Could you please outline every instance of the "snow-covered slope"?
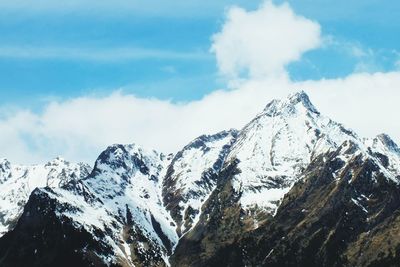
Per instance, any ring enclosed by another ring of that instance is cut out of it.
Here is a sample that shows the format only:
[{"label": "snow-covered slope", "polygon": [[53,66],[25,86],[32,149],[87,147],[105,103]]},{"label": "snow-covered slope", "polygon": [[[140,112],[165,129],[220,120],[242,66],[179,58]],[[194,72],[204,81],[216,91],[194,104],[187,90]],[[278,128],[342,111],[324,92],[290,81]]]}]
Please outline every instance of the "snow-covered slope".
[{"label": "snow-covered slope", "polygon": [[0,237],[12,228],[21,214],[22,214],[23,208],[31,193],[35,188],[48,186],[54,188],[62,186],[72,180],[80,179],[89,175],[91,168],[89,165],[81,163],[73,164],[59,157],[43,165],[36,165],[28,166],[11,164],[8,160],[4,159],[0,161]]},{"label": "snow-covered slope", "polygon": [[226,155],[229,151],[231,145],[234,141],[237,134],[237,130],[230,130],[221,132],[214,135],[204,135],[199,137],[190,143],[177,153],[168,168],[167,174],[164,180],[164,201],[168,210],[170,211],[178,225],[178,233],[183,234],[191,229],[196,223],[200,215],[200,211],[201,207],[216,186],[215,174],[219,172],[225,160]]},{"label": "snow-covered slope", "polygon": [[392,175],[395,180],[400,180],[400,149],[397,145],[388,135],[384,134],[380,134],[374,138],[365,140],[365,145],[369,148],[369,152],[380,159],[381,163]]},{"label": "snow-covered slope", "polygon": [[364,158],[369,157],[382,167],[383,171],[390,172],[385,176],[398,182],[400,178],[400,150],[390,137],[384,134],[380,135],[373,139],[364,140],[342,125],[320,114],[310,101],[307,95],[303,91],[290,95],[287,99],[271,101],[258,116],[241,130],[227,157],[227,165],[236,160],[240,161],[237,166],[240,171],[233,179],[233,185],[236,191],[241,194],[241,203],[244,209],[261,209],[273,214],[277,209],[283,196],[288,192],[304,170],[314,158],[326,152],[335,150],[346,141],[352,142],[360,151]]},{"label": "snow-covered slope", "polygon": [[335,149],[346,140],[358,140],[357,136],[351,131],[346,129],[341,125],[321,115],[311,103],[307,95],[303,92],[293,94],[283,100],[274,100],[268,104],[264,110],[241,131],[228,156],[228,162],[239,160],[238,167],[241,172],[235,176],[233,183],[236,190],[241,193],[241,203],[246,209],[257,208],[264,209],[269,212],[273,213],[279,205],[279,201],[289,190],[303,169],[309,164],[313,157],[331,149]]},{"label": "snow-covered slope", "polygon": [[[243,242],[243,247],[246,252],[243,266],[259,266],[261,261],[263,266],[397,266],[400,258],[400,254],[392,254],[399,246],[398,238],[400,221],[399,213],[400,205],[399,186],[398,181],[386,166],[390,166],[391,156],[387,157],[383,154],[379,155],[369,147],[357,142],[349,141],[344,142],[337,150],[331,150],[313,159],[301,176],[299,180],[284,198],[276,214],[269,222],[262,225],[253,232],[251,238]],[[381,141],[382,135],[372,141]]]},{"label": "snow-covered slope", "polygon": [[[40,193],[53,200],[57,203],[55,212],[61,221],[67,219],[73,222],[76,229],[84,228],[88,232],[92,234],[94,239],[105,247],[111,247],[112,251],[103,254],[96,252],[99,257],[107,263],[135,265],[135,260],[146,264],[164,264],[167,260],[167,256],[178,241],[178,237],[175,230],[175,224],[171,217],[162,205],[161,193],[162,178],[166,169],[165,166],[171,159],[154,151],[147,151],[135,145],[113,145],[103,152],[96,161],[93,171],[89,177],[75,182],[70,183],[63,187],[51,190],[43,188]],[[66,210],[66,206],[72,208]]]}]

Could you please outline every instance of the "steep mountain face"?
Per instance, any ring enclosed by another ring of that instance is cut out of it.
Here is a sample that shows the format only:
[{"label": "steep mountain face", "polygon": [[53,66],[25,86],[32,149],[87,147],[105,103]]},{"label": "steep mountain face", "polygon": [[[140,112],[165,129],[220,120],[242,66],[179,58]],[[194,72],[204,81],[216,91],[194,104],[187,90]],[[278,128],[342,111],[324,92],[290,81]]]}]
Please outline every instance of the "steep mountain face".
[{"label": "steep mountain face", "polygon": [[168,168],[163,185],[164,202],[167,209],[177,223],[177,231],[180,236],[189,231],[197,222],[199,218],[201,208],[203,204],[216,187],[216,175],[220,170],[231,147],[237,135],[236,129],[219,133],[215,135],[205,135],[198,138],[193,141],[176,154]]},{"label": "steep mountain face", "polygon": [[[255,261],[246,260],[253,257],[246,248],[258,241],[252,240],[240,243],[245,236],[259,235],[260,231],[266,232],[265,238],[277,234],[272,230],[266,231],[264,225],[271,226],[278,217],[276,213],[285,195],[289,196],[298,189],[293,185],[309,179],[307,171],[317,161],[320,167],[326,163],[318,160],[323,155],[337,150],[347,143],[354,144],[349,151],[365,156],[356,164],[373,164],[374,168],[384,176],[383,180],[390,184],[392,192],[396,192],[399,179],[399,150],[393,141],[386,135],[381,135],[372,140],[361,140],[356,134],[339,124],[320,115],[304,93],[298,93],[282,101],[274,101],[267,105],[266,109],[240,132],[228,155],[222,170],[215,179],[220,182],[202,209],[202,214],[196,227],[181,239],[170,262],[176,266],[259,266],[264,260],[259,258]],[[318,194],[318,198],[314,199],[314,204],[324,203],[327,198],[324,194]],[[339,171],[331,168],[329,174],[339,180]],[[302,262],[297,259],[286,264],[293,267]],[[285,220],[290,218],[291,214],[284,213],[281,224],[285,225]],[[281,232],[280,239],[290,232],[290,227]],[[376,181],[374,174],[368,172],[364,175],[369,176],[371,181]],[[347,152],[341,151],[339,158],[347,159]],[[336,198],[342,200],[344,192],[338,191]],[[302,254],[302,246],[299,251],[290,251],[293,255]],[[305,196],[313,195],[312,190],[302,192]],[[359,194],[352,203],[361,203]],[[315,266],[327,265],[327,262],[316,262]],[[337,215],[336,210],[330,210],[332,217]],[[306,242],[304,236],[299,236],[300,242]],[[253,251],[258,251],[262,248],[257,244]],[[275,266],[284,266],[285,262],[279,262]],[[325,224],[321,221],[317,221],[320,227]],[[361,166],[355,165],[353,172]],[[304,266],[311,266],[306,261]],[[274,248],[270,247],[267,254]],[[320,180],[328,177],[319,177]]]},{"label": "steep mountain face", "polygon": [[380,160],[381,164],[394,176],[395,176],[395,180],[400,180],[400,149],[397,145],[387,134],[381,134],[371,140],[365,140],[365,143],[368,147],[368,151]]},{"label": "steep mountain face", "polygon": [[[167,211],[163,207],[161,199],[161,188],[160,177],[169,158],[154,151],[146,151],[134,145],[114,145],[105,150],[98,158],[91,174],[86,178],[68,183],[60,188],[52,189],[48,187],[42,189],[38,189],[33,193],[15,230],[0,240],[0,247],[7,256],[0,264],[4,266],[25,266],[28,262],[33,266],[52,266],[56,263],[70,263],[69,258],[74,259],[75,266],[101,265],[106,263],[110,265],[121,266],[165,266],[166,257],[176,243],[178,238],[175,229],[175,224]],[[31,246],[21,252],[17,247],[22,242]],[[9,243],[6,247],[2,242]]]},{"label": "steep mountain face", "polygon": [[296,184],[285,197],[275,217],[269,223],[262,226],[239,242],[243,252],[243,263],[247,265],[282,266],[397,266],[400,260],[399,221],[400,196],[399,180],[382,165],[381,159],[373,154],[366,152],[356,144],[351,142],[345,142],[339,149],[316,157]]},{"label": "steep mountain face", "polygon": [[[175,155],[165,155],[152,151],[147,151],[135,145],[114,145],[105,150],[96,161],[93,171],[85,177],[61,182],[56,186],[46,183],[32,193],[15,228],[0,238],[0,266],[246,266],[396,266],[400,259],[400,216],[400,148],[384,133],[372,139],[363,139],[341,125],[320,114],[303,91],[282,100],[274,100],[253,120],[240,131],[233,130],[201,136],[190,143]],[[0,191],[9,179],[9,165],[5,161],[0,167]]]},{"label": "steep mountain face", "polygon": [[316,156],[331,149],[336,148],[346,140],[356,140],[357,136],[352,132],[341,125],[321,115],[311,103],[308,97],[303,91],[283,100],[274,100],[266,106],[265,110],[246,126],[240,133],[228,156],[227,165],[237,161],[237,168],[241,171],[233,177],[233,186],[237,192],[241,194],[241,204],[244,209],[262,209],[273,214],[279,204],[279,200],[287,193],[300,174],[312,160]]},{"label": "steep mountain face", "polygon": [[1,160],[0,165],[0,237],[13,228],[17,220],[23,211],[23,208],[33,190],[38,187],[43,187],[47,186],[52,188],[56,188],[64,185],[73,180],[78,180],[88,176],[91,171],[91,166],[81,163],[77,164],[73,164],[61,158],[57,158],[43,165],[23,166],[25,165],[14,165],[5,159]]}]

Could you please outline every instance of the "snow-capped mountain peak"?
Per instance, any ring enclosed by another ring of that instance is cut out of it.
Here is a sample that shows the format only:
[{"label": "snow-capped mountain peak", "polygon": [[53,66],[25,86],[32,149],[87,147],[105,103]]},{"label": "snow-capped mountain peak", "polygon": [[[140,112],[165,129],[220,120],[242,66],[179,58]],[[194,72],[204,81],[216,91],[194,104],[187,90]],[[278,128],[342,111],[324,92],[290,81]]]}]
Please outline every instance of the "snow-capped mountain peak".
[{"label": "snow-capped mountain peak", "polygon": [[96,161],[93,172],[93,176],[102,173],[106,173],[110,172],[114,174],[117,173],[125,181],[131,183],[135,181],[129,181],[134,175],[134,173],[138,171],[145,175],[149,175],[155,179],[157,179],[160,171],[163,167],[162,162],[165,156],[154,151],[148,151],[135,144],[123,145],[116,144],[109,147],[104,151],[100,155]]},{"label": "snow-capped mountain peak", "polygon": [[391,175],[387,175],[395,182],[400,183],[400,149],[396,143],[386,134],[378,134],[375,138],[365,139],[363,143],[366,148],[368,153],[372,156],[376,157],[383,168],[390,172]]},{"label": "snow-capped mountain peak", "polygon": [[341,125],[321,115],[313,105],[304,91],[290,95],[287,99],[271,101],[266,107],[255,119],[245,126],[238,136],[228,156],[228,162],[240,161],[237,167],[241,172],[236,175],[233,183],[236,190],[242,194],[242,206],[250,208],[258,207],[274,213],[280,200],[298,178],[303,169],[310,163],[313,157],[338,147],[346,140],[358,140],[358,138],[352,131],[345,128]]},{"label": "snow-capped mountain peak", "polygon": [[294,114],[298,112],[311,112],[317,114],[319,114],[318,110],[314,106],[311,102],[308,96],[304,91],[299,91],[301,92],[294,93],[290,95],[285,99],[279,100],[280,99],[275,99],[268,103],[264,109],[263,114],[270,116],[278,116],[284,114],[287,116]]},{"label": "snow-capped mountain peak", "polygon": [[400,149],[397,144],[393,141],[389,135],[383,133],[378,135],[373,139],[373,143],[372,146],[375,147],[382,146],[394,153],[396,153],[400,155]]}]

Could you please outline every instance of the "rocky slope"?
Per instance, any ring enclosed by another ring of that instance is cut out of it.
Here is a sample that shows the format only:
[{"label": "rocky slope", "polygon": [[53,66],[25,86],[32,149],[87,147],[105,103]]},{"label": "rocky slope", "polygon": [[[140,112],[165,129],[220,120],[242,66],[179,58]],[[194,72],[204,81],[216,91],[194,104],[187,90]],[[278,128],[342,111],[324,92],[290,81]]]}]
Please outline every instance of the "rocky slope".
[{"label": "rocky slope", "polygon": [[232,145],[237,135],[237,130],[229,130],[231,131],[222,132],[212,136],[206,135],[199,137],[186,146],[179,152],[177,153],[168,167],[166,175],[163,182],[163,188],[164,204],[177,223],[177,231],[180,236],[189,231],[197,222],[200,215],[201,207],[215,189],[217,182],[215,178],[219,172]]},{"label": "rocky slope", "polygon": [[[35,266],[53,266],[60,263],[70,266],[72,258],[74,266],[87,266],[91,264],[100,265],[105,264],[119,266],[165,266],[166,257],[176,243],[178,238],[175,229],[175,225],[167,211],[162,207],[161,196],[160,177],[169,158],[154,151],[146,151],[134,145],[116,145],[108,147],[98,158],[91,174],[86,178],[71,182],[59,188],[54,189],[47,187],[35,190],[32,194],[14,231],[5,235],[1,242],[11,242],[6,246],[0,244],[7,256],[2,265],[17,266],[25,266],[29,263]],[[18,248],[21,243],[30,245],[22,251]]]},{"label": "rocky slope", "polygon": [[28,166],[11,164],[8,160],[2,159],[0,163],[0,236],[12,229],[20,215],[22,214],[24,206],[33,190],[38,187],[47,187],[55,188],[64,185],[73,180],[78,180],[88,176],[91,171],[91,166],[81,163],[77,164],[73,164],[59,157],[43,165],[38,165]]},{"label": "rocky slope", "polygon": [[92,172],[87,177],[71,180],[56,187],[49,186],[35,190],[31,195],[15,228],[0,239],[0,266],[253,266],[396,266],[400,259],[399,223],[400,191],[400,149],[388,136],[383,134],[371,139],[362,139],[350,130],[320,114],[303,91],[282,100],[274,100],[253,120],[240,131],[232,130],[197,138],[174,155],[165,155],[152,151],[147,151],[135,145],[112,145],[99,156]]},{"label": "rocky slope", "polygon": [[244,252],[243,262],[247,265],[286,266],[397,266],[399,262],[399,217],[400,199],[398,179],[386,170],[381,160],[374,155],[364,151],[356,144],[352,142],[346,142],[335,151],[328,152],[314,159],[300,179],[285,197],[276,215],[272,220],[247,236],[239,242]]}]

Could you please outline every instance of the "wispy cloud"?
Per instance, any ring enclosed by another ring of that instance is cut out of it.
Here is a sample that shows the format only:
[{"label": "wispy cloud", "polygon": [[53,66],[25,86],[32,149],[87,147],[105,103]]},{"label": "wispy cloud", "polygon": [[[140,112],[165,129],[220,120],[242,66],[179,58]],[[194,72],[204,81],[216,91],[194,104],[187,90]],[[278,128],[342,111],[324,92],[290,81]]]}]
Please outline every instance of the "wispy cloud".
[{"label": "wispy cloud", "polygon": [[324,44],[323,48],[329,51],[333,51],[338,52],[342,55],[354,61],[354,67],[353,72],[357,73],[364,72],[370,73],[397,70],[396,61],[400,58],[399,54],[396,50],[384,48],[372,48],[364,44],[354,40],[342,39],[336,37],[331,35],[326,35],[323,44]]},{"label": "wispy cloud", "polygon": [[397,62],[396,60],[395,66],[399,71],[400,69],[400,60],[398,60]]},{"label": "wispy cloud", "polygon": [[181,52],[165,50],[129,47],[90,48],[72,47],[55,47],[21,46],[0,46],[0,58],[15,58],[38,59],[48,59],[71,60],[98,61],[127,61],[145,59],[162,59],[185,60],[207,60],[213,57],[207,52],[198,51],[190,52]]},{"label": "wispy cloud", "polygon": [[166,0],[115,0],[111,1],[99,0],[71,0],[65,1],[43,0],[16,0],[10,1],[4,0],[0,0],[0,11],[10,11],[42,13],[68,13],[72,12],[77,13],[84,13],[88,15],[93,14],[100,14],[108,16],[112,16],[118,14],[134,14],[142,16],[183,17],[204,16],[217,15],[228,5],[235,3],[240,4],[249,5],[248,1],[241,0],[237,1],[227,0],[212,1],[190,0],[164,1]]},{"label": "wispy cloud", "polygon": [[400,70],[400,52],[399,52],[396,50],[393,51],[393,52],[396,56],[396,60],[394,64],[394,66],[396,70]]}]

